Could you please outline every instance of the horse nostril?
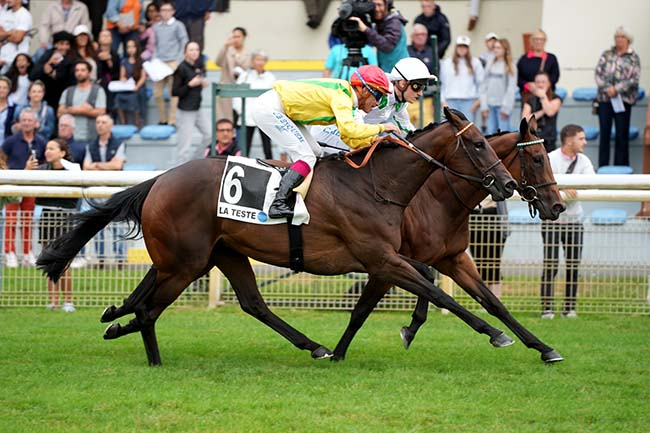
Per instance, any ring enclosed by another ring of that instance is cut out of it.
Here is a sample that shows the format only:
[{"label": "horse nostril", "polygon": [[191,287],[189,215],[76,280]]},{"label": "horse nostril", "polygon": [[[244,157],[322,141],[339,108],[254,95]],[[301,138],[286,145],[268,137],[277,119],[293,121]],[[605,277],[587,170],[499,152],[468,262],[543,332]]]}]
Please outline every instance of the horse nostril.
[{"label": "horse nostril", "polygon": [[558,215],[566,210],[566,205],[563,203],[555,203],[553,206],[553,211]]}]

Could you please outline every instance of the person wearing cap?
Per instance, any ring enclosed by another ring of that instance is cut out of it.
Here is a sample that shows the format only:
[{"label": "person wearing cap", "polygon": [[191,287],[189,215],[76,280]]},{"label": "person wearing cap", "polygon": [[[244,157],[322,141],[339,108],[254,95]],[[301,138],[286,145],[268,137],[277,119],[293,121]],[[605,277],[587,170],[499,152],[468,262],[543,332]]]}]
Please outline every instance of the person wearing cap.
[{"label": "person wearing cap", "polygon": [[359,30],[365,34],[368,44],[377,48],[377,58],[379,67],[386,72],[390,72],[395,64],[402,58],[408,57],[405,26],[408,21],[397,11],[393,10],[393,0],[373,0],[375,8],[373,19],[376,25],[374,28],[368,26],[358,17],[351,17],[347,19],[356,22]]},{"label": "person wearing cap", "polygon": [[547,39],[547,35],[543,30],[539,29],[530,38],[532,49],[525,54],[521,56],[517,63],[518,79],[518,86],[520,90],[522,101],[526,101],[531,95],[534,84],[535,77],[538,72],[546,72],[550,80],[553,91],[560,77],[560,71],[558,61],[555,55],[545,51],[545,46]]},{"label": "person wearing cap", "polygon": [[430,80],[437,80],[422,61],[413,57],[407,57],[399,61],[393,68],[388,77],[392,84],[393,91],[382,98],[378,106],[365,116],[364,122],[371,124],[390,122],[398,126],[401,134],[405,135],[415,129],[409,117],[408,106],[416,102],[423,94]]},{"label": "person wearing cap", "polygon": [[85,25],[90,28],[90,21],[88,7],[83,3],[76,0],[56,0],[49,2],[45,12],[42,16],[39,28],[40,48],[43,52],[51,47],[53,43],[52,35],[60,31],[66,31],[73,34],[74,29],[79,25]]},{"label": "person wearing cap", "polygon": [[130,39],[137,39],[142,6],[141,0],[109,0],[104,15],[106,19],[106,29],[111,31],[113,38],[113,44],[112,49],[117,52],[121,42],[123,46],[123,52],[126,53],[126,42]]},{"label": "person wearing cap", "polygon": [[499,39],[496,33],[492,32],[486,34],[484,39],[485,43],[486,51],[479,55],[479,59],[484,67],[486,66],[489,61],[493,59],[495,55],[494,50],[494,45]]},{"label": "person wearing cap", "polygon": [[389,93],[390,84],[386,75],[378,66],[364,65],[355,72],[349,81],[322,78],[290,81],[282,80],[275,83],[273,88],[260,96],[253,111],[253,119],[259,128],[281,146],[289,155],[293,162],[282,178],[275,198],[269,210],[269,217],[276,218],[291,216],[292,211],[287,202],[292,190],[301,183],[313,169],[316,162],[316,156],[321,154],[321,148],[307,129],[307,125],[323,125],[336,124],[344,142],[354,149],[369,145],[383,132],[398,132],[398,127],[391,123],[376,125],[361,124],[356,121],[353,113],[356,109],[368,112],[378,105],[382,98]]},{"label": "person wearing cap", "polygon": [[46,90],[45,99],[50,107],[58,107],[60,97],[66,87],[72,84],[74,80],[72,68],[73,64],[73,57],[71,47],[73,35],[65,31],[61,31],[53,34],[53,47],[45,52],[36,63],[28,76],[31,81],[41,80],[45,85]]},{"label": "person wearing cap", "polygon": [[440,69],[441,95],[441,103],[449,107],[461,111],[469,121],[475,121],[475,114],[480,106],[479,95],[479,91],[484,75],[484,71],[479,59],[471,56],[470,49],[471,40],[467,35],[462,35],[457,38],[453,56],[442,61]]},{"label": "person wearing cap", "polygon": [[613,122],[615,125],[615,140],[614,165],[629,165],[629,134],[631,110],[637,99],[639,87],[640,67],[640,60],[638,55],[631,47],[634,38],[624,27],[620,26],[616,30],[614,36],[614,46],[603,52],[599,59],[595,72],[595,80],[598,87],[598,113],[600,130],[599,155],[599,166],[610,165],[610,137]]},{"label": "person wearing cap", "polygon": [[422,0],[420,1],[422,13],[416,17],[414,23],[423,25],[428,29],[427,42],[434,34],[437,38],[437,46],[439,59],[443,58],[447,49],[451,43],[451,37],[449,21],[446,16],[442,13],[439,4],[438,6],[434,0]]},{"label": "person wearing cap", "polygon": [[82,59],[88,62],[92,66],[91,81],[97,81],[98,76],[97,73],[97,54],[92,42],[92,36],[89,27],[84,24],[79,24],[73,31],[73,35],[75,38],[75,50],[77,59]]},{"label": "person wearing cap", "polygon": [[17,54],[22,53],[30,54],[30,49],[31,35],[28,33],[33,27],[32,15],[22,4],[21,0],[7,0],[6,4],[8,8],[2,15],[0,22],[0,41],[3,45],[0,49],[0,73],[5,74],[8,70],[10,66]]}]

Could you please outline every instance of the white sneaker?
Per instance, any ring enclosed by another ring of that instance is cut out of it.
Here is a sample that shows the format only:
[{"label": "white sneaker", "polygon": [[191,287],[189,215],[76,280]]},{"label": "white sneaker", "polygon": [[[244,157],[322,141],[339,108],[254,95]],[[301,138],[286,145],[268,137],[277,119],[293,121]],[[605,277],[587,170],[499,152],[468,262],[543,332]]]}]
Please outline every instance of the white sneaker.
[{"label": "white sneaker", "polygon": [[70,265],[71,268],[75,269],[84,268],[88,263],[88,261],[83,257],[75,257],[72,261]]},{"label": "white sneaker", "polygon": [[10,268],[14,268],[18,267],[18,262],[16,254],[14,252],[10,252],[5,254],[5,263],[6,267]]},{"label": "white sneaker", "polygon": [[554,319],[554,312],[552,311],[546,311],[541,314],[541,319]]},{"label": "white sneaker", "polygon": [[23,261],[22,259],[23,266],[35,266],[36,262],[36,258],[31,250],[25,255],[23,257]]},{"label": "white sneaker", "polygon": [[58,307],[51,303],[50,303],[46,305],[46,309],[51,310],[59,309],[58,308]]},{"label": "white sneaker", "polygon": [[62,311],[69,313],[72,313],[76,311],[76,310],[73,304],[71,303],[64,303],[63,308],[62,306]]},{"label": "white sneaker", "polygon": [[569,318],[577,318],[577,312],[574,310],[570,310],[566,312],[564,312],[562,313],[562,317]]}]

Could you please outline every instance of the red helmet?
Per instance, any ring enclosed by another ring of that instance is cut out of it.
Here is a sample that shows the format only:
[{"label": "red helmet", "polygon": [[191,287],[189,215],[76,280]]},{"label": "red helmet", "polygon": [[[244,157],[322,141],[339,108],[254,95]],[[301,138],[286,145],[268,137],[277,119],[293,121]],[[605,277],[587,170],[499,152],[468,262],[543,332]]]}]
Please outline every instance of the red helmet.
[{"label": "red helmet", "polygon": [[366,86],[378,91],[385,95],[389,93],[390,83],[384,71],[377,66],[371,65],[365,65],[360,67],[354,72],[350,78],[350,84],[354,86]]}]

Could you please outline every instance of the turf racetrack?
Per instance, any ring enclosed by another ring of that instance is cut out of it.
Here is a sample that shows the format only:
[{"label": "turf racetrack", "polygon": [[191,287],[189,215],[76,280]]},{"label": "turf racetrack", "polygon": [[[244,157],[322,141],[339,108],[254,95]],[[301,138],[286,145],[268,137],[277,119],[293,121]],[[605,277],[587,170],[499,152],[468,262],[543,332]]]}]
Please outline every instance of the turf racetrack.
[{"label": "turf racetrack", "polygon": [[[148,368],[140,335],[136,334],[105,342],[101,337],[105,325],[99,323],[100,309],[82,309],[73,314],[36,309],[0,308],[0,432],[374,432],[617,432],[621,433],[649,431],[650,317],[587,317],[543,321],[532,315],[517,316],[528,328],[567,358],[563,363],[544,365],[536,352],[527,349],[519,342],[503,350],[491,347],[486,336],[476,334],[455,317],[432,314],[409,350],[403,349],[398,330],[411,319],[405,313],[375,313],[353,343],[344,362],[313,361],[307,351],[299,351],[268,328],[231,306],[212,311],[197,309],[173,309],[161,316],[157,329],[163,363],[162,368]],[[309,336],[333,349],[348,320],[348,313],[282,310],[279,315]]]}]

